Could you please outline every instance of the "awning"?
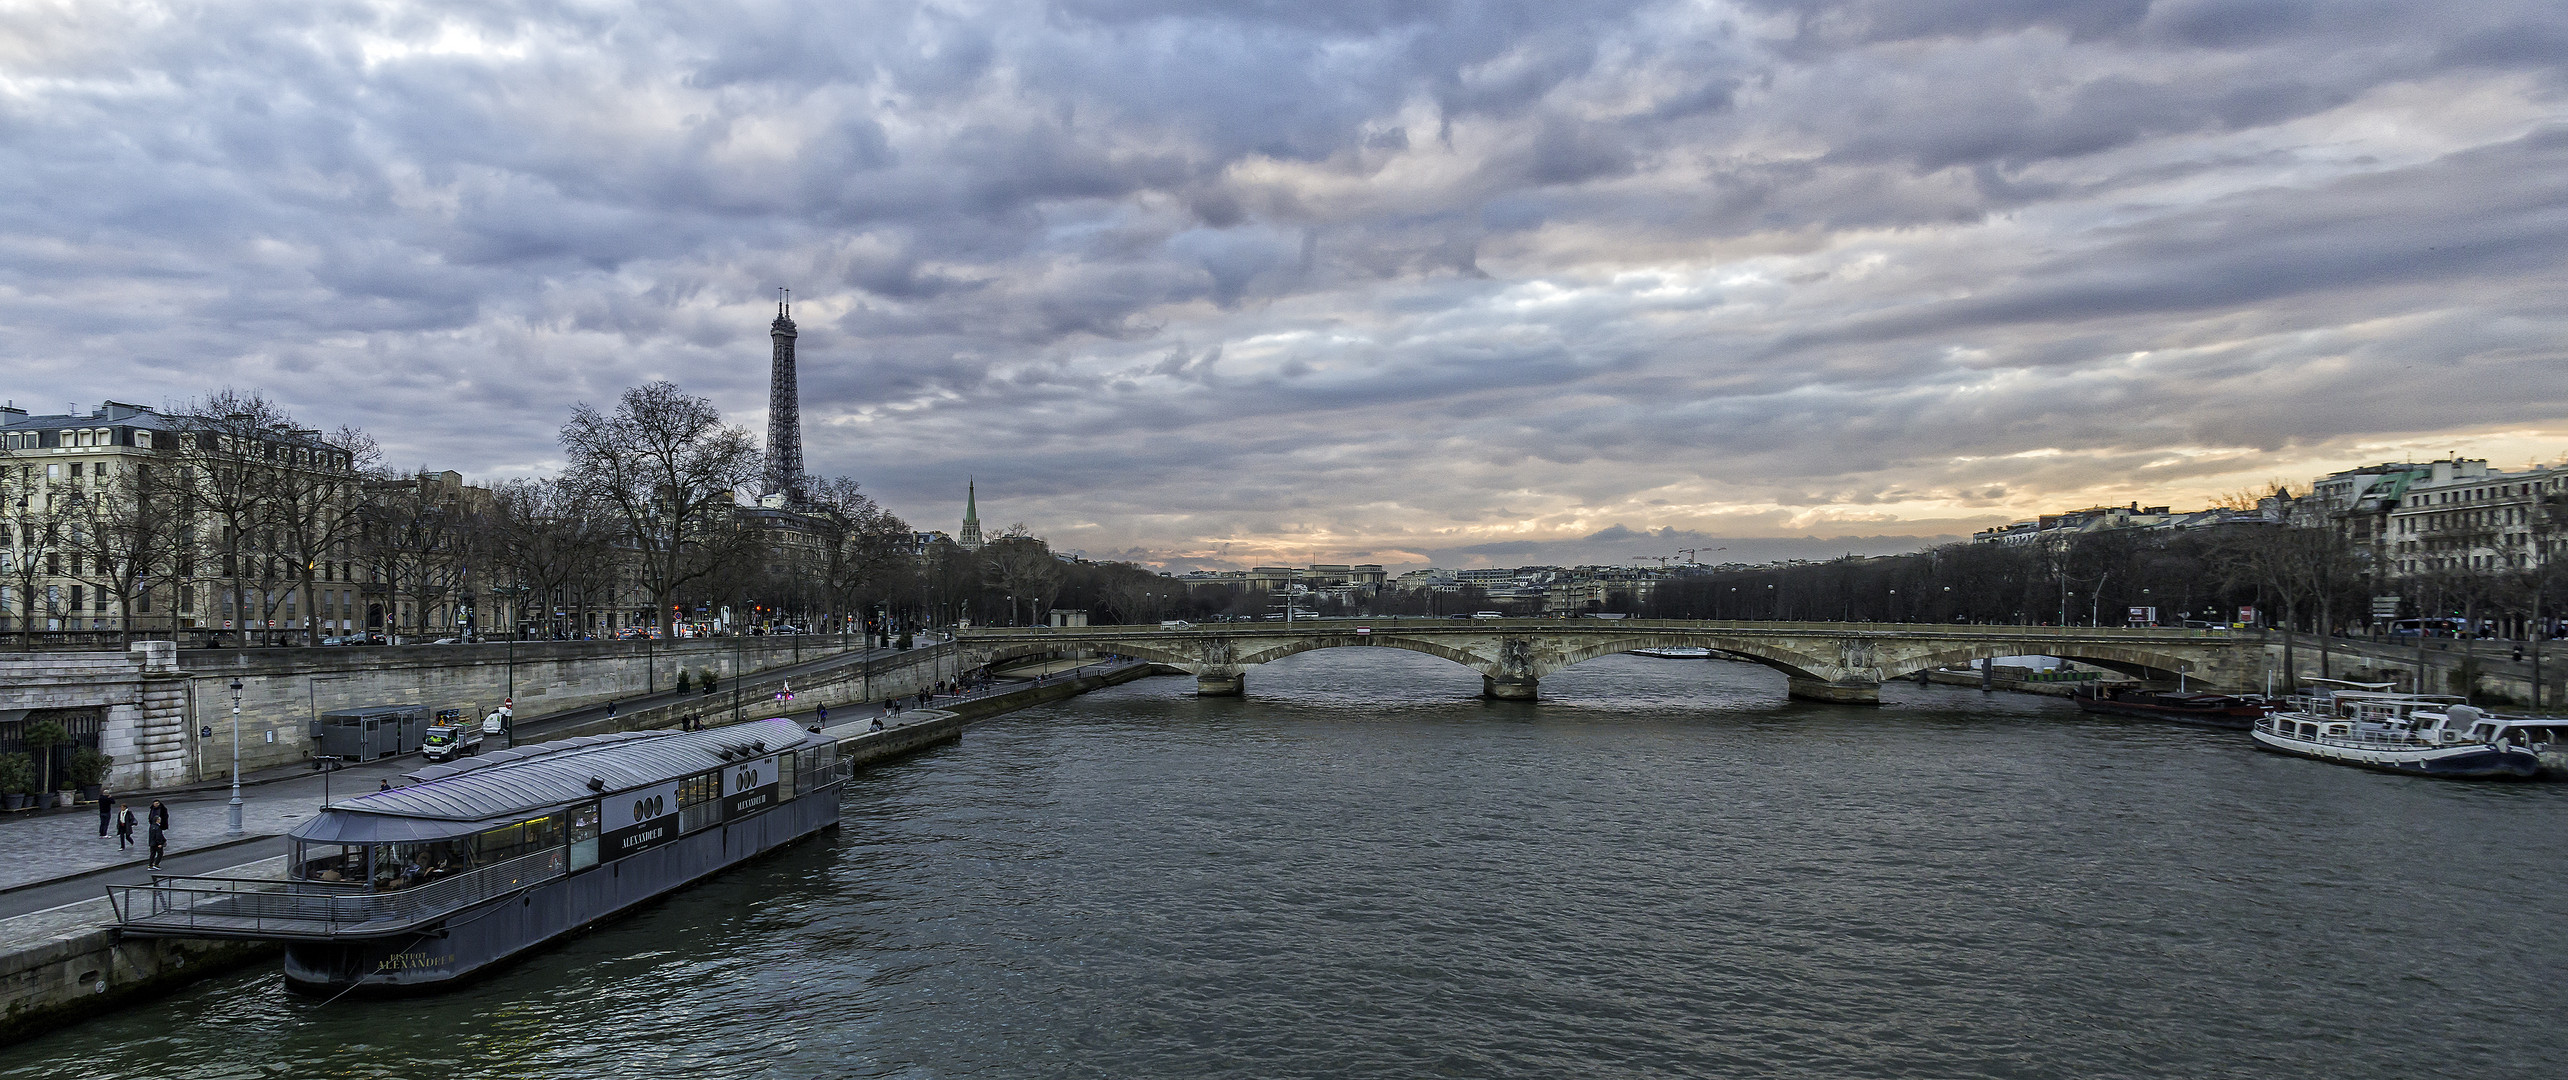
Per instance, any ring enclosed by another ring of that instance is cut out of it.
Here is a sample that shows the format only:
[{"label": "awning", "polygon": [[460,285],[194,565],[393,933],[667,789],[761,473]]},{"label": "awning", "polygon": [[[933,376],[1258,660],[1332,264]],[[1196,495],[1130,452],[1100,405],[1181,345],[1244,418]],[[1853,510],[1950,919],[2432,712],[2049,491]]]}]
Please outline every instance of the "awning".
[{"label": "awning", "polygon": [[288,836],[299,841],[352,844],[401,843],[430,841],[469,835],[493,827],[492,823],[413,818],[326,810],[321,815],[290,830]]},{"label": "awning", "polygon": [[24,719],[26,715],[34,710],[25,708],[15,709],[0,708],[0,724],[3,724]]}]

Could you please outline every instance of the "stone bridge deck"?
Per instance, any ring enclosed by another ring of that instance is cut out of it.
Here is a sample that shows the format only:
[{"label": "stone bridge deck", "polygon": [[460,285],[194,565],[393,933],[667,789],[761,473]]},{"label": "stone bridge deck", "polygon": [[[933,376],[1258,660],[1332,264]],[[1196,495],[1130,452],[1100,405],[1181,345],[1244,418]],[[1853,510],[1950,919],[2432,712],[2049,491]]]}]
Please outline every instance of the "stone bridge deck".
[{"label": "stone bridge deck", "polygon": [[1641,620],[1474,620],[1395,618],[1211,624],[1179,628],[1150,625],[961,630],[956,640],[966,666],[1044,655],[1108,652],[1147,659],[1195,674],[1200,695],[1240,694],[1248,667],[1318,648],[1390,647],[1436,655],[1480,671],[1489,698],[1534,700],[1541,677],[1594,657],[1646,648],[1700,647],[1785,672],[1791,697],[1836,702],[1877,702],[1879,683],[1920,670],[2009,655],[2051,655],[2145,677],[2173,680],[2180,674],[2207,685],[2247,689],[2262,675],[2264,641],[2261,632],[1943,624]]}]

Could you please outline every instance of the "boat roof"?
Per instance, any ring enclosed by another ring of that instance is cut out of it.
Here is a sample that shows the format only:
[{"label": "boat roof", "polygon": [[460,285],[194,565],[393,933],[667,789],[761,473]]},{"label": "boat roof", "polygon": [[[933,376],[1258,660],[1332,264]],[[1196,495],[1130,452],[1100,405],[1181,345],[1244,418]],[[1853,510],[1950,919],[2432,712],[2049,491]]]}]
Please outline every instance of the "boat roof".
[{"label": "boat roof", "polygon": [[338,803],[288,833],[298,840],[349,843],[403,842],[459,835],[476,831],[487,823],[700,773],[739,760],[827,741],[788,719],[775,718],[693,732],[664,731],[624,732],[561,740],[490,752],[470,761],[424,768],[407,775],[414,783]]},{"label": "boat roof", "polygon": [[2331,692],[2331,698],[2344,700],[2404,702],[2426,704],[2463,703],[2466,699],[2453,695],[2439,695],[2340,690]]}]

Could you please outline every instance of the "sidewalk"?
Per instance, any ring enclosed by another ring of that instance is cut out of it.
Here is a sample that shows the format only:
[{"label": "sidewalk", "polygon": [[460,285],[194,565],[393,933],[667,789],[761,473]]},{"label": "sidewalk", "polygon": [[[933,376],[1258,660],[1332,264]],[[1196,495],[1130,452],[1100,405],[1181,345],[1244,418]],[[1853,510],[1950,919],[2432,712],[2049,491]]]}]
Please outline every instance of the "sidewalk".
[{"label": "sidewalk", "polygon": [[[147,854],[149,800],[159,798],[170,808],[169,855],[174,856],[238,839],[227,835],[229,784],[219,784],[136,792],[129,804],[119,795],[118,810],[130,804],[138,819],[134,845],[121,851],[111,826],[108,836],[99,836],[95,806],[84,806],[0,824],[0,891],[144,860]],[[272,771],[276,775],[244,775],[244,835],[278,835],[320,810],[326,777],[305,765]],[[376,790],[381,780],[420,767],[416,755],[331,771],[326,778],[328,795],[336,800]]]}]

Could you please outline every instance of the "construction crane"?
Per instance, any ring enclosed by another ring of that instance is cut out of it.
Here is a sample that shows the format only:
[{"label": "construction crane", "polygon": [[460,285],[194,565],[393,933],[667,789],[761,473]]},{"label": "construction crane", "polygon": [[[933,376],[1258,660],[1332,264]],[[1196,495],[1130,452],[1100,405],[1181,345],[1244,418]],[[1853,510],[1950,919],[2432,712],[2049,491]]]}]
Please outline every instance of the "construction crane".
[{"label": "construction crane", "polygon": [[1726,546],[1708,549],[1692,548],[1678,550],[1678,555],[1683,557],[1690,564],[1700,565],[1699,559],[1695,558],[1698,552],[1707,550],[1717,552],[1726,550]]}]

